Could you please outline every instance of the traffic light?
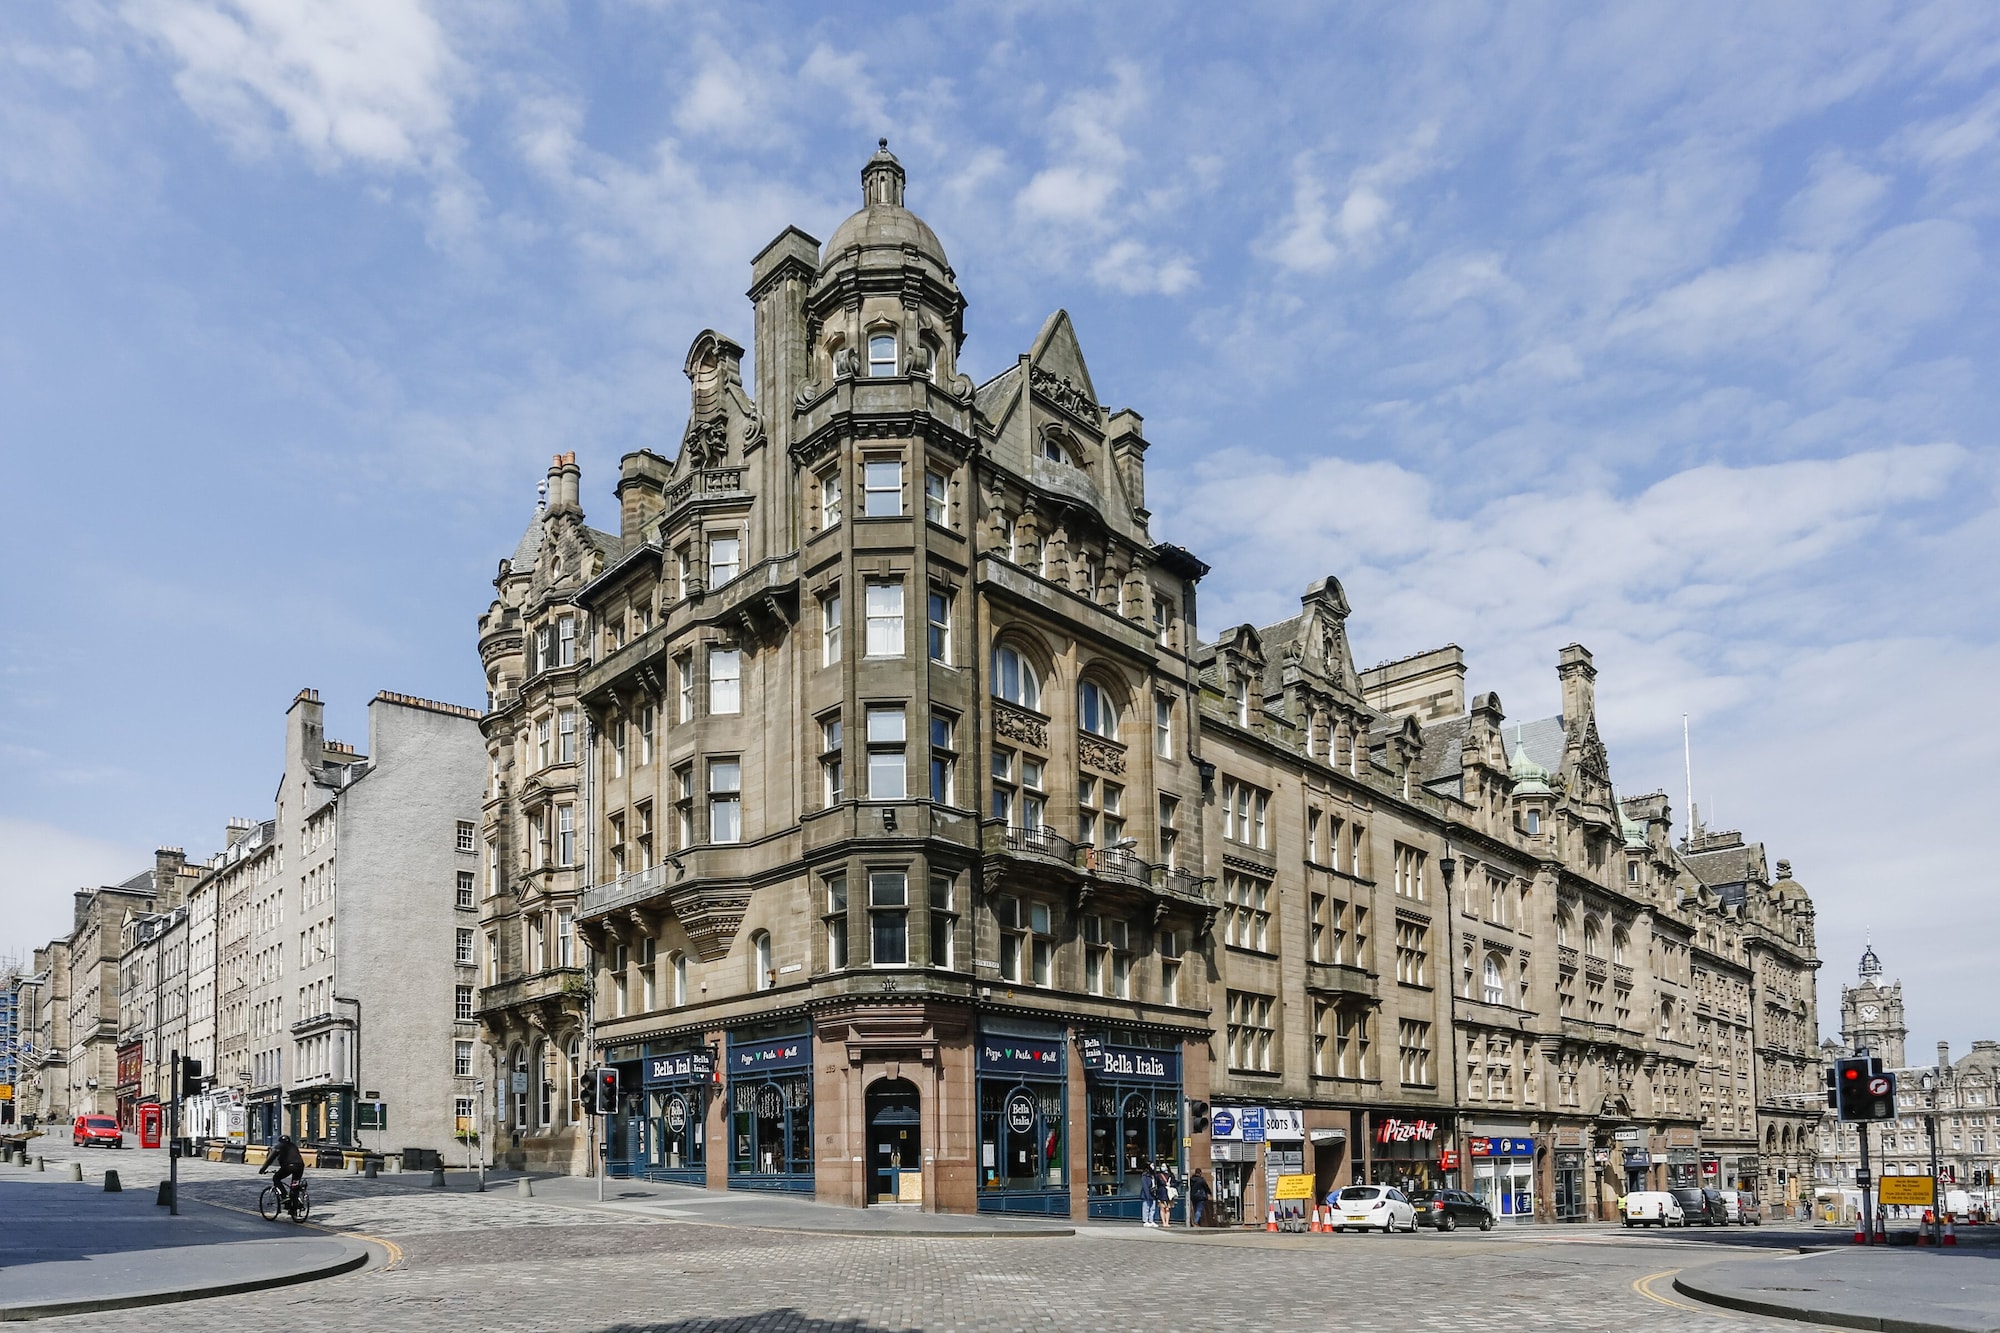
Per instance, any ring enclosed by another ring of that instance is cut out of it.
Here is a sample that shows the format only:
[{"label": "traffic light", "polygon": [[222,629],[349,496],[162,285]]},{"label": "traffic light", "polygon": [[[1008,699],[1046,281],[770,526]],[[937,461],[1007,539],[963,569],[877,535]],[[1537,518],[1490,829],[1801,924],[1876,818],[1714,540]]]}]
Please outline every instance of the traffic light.
[{"label": "traffic light", "polygon": [[1882,1071],[1880,1059],[1852,1057],[1837,1061],[1829,1077],[1833,1084],[1829,1097],[1841,1121],[1853,1123],[1895,1119],[1895,1076]]},{"label": "traffic light", "polygon": [[181,1057],[181,1089],[184,1094],[199,1090],[202,1082],[203,1068],[201,1060],[191,1057]]},{"label": "traffic light", "polygon": [[617,1109],[620,1091],[620,1076],[616,1067],[602,1066],[593,1071],[593,1083],[595,1090],[595,1103],[592,1109],[599,1114],[614,1114]]},{"label": "traffic light", "polygon": [[1210,1126],[1209,1105],[1205,1100],[1190,1100],[1188,1104],[1188,1125],[1190,1134],[1198,1134],[1207,1132]]}]

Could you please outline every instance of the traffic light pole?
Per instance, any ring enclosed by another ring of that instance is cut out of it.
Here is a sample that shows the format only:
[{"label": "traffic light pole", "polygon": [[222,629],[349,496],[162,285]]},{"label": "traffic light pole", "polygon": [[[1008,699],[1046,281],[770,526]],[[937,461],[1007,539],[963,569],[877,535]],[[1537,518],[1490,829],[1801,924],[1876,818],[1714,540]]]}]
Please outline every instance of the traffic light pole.
[{"label": "traffic light pole", "polygon": [[1860,1145],[1860,1167],[1864,1244],[1872,1244],[1876,1233],[1874,1225],[1873,1178],[1870,1169],[1869,1140],[1869,1121],[1862,1121],[1858,1123]]},{"label": "traffic light pole", "polygon": [[170,1105],[169,1112],[169,1154],[170,1164],[168,1202],[171,1216],[178,1216],[178,1177],[179,1115],[181,1062],[178,1051],[174,1050],[170,1055],[169,1068]]}]

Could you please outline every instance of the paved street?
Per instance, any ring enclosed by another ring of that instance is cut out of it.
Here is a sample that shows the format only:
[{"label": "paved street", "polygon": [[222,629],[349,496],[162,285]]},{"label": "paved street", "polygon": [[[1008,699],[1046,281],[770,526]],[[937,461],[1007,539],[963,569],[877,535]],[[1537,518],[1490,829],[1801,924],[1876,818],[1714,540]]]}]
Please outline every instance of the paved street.
[{"label": "paved street", "polygon": [[[418,1176],[372,1182],[314,1172],[315,1217],[336,1231],[386,1240],[397,1253],[393,1264],[299,1287],[57,1321],[60,1327],[145,1330],[214,1329],[354,1330],[522,1328],[655,1333],[872,1333],[876,1330],[1322,1330],[1383,1317],[1397,1329],[1797,1329],[1800,1325],[1690,1306],[1663,1278],[1646,1295],[1633,1284],[1670,1270],[1814,1239],[1802,1230],[1636,1234],[1608,1228],[1382,1237],[1172,1233],[1082,1225],[1072,1237],[865,1236],[743,1226],[739,1218],[759,1200],[613,1184],[614,1207],[594,1207],[592,1182],[539,1181],[537,1198],[517,1198],[511,1183],[482,1194],[424,1189]],[[259,1183],[248,1168],[188,1163],[183,1198],[250,1207]],[[82,1155],[92,1175],[115,1163],[128,1186],[145,1187],[161,1167],[157,1153]],[[809,1210],[858,1224],[868,1213]]]}]

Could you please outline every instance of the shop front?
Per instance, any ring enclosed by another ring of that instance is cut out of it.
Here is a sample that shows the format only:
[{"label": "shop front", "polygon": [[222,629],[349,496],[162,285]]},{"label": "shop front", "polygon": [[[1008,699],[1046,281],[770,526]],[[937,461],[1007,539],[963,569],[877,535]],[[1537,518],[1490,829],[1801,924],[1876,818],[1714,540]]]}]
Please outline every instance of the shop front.
[{"label": "shop front", "polygon": [[252,1144],[274,1144],[282,1133],[281,1092],[277,1087],[250,1092],[246,1100],[246,1130],[248,1142]]},{"label": "shop front", "polygon": [[649,1052],[641,1065],[647,1124],[643,1137],[645,1178],[696,1186],[706,1185],[707,1111],[714,1079],[714,1055],[707,1047]]},{"label": "shop front", "polygon": [[1177,1180],[1183,1178],[1181,1053],[1178,1048],[1113,1045],[1085,1034],[1081,1038],[1089,1114],[1089,1216],[1093,1219],[1139,1219],[1142,1172],[1154,1164],[1165,1164]]},{"label": "shop front", "polygon": [[[650,1152],[651,1125],[647,1117],[644,1084],[645,1063],[636,1044],[608,1049],[604,1063],[618,1073],[619,1096],[615,1112],[606,1118],[605,1138],[600,1147],[607,1175],[624,1179],[644,1176]],[[502,1095],[495,1112],[495,1123],[501,1123],[506,1114],[506,1102],[512,1096],[525,1096],[527,1076],[524,1070],[501,1073]],[[516,1085],[523,1090],[519,1093],[510,1092]]]},{"label": "shop front", "polygon": [[1533,1138],[1519,1136],[1473,1136],[1467,1140],[1467,1150],[1471,1171],[1471,1191],[1499,1222],[1525,1222],[1533,1220],[1536,1195],[1536,1144]]},{"label": "shop front", "polygon": [[341,1085],[320,1085],[294,1090],[287,1108],[288,1131],[297,1144],[347,1148],[353,1143],[351,1130],[354,1095],[351,1088]]},{"label": "shop front", "polygon": [[812,1036],[805,1030],[787,1036],[742,1040],[732,1033],[727,1050],[730,1153],[728,1185],[733,1189],[812,1193],[815,1188],[813,1144]]},{"label": "shop front", "polygon": [[[1210,1130],[1210,1160],[1213,1217],[1216,1225],[1227,1226],[1250,1220],[1245,1210],[1246,1193],[1257,1167],[1259,1147],[1264,1141],[1263,1107],[1219,1105],[1212,1108]],[[1249,1202],[1254,1209],[1257,1200],[1252,1197]]]},{"label": "shop front", "polygon": [[1666,1178],[1666,1189],[1698,1187],[1704,1183],[1701,1177],[1701,1164],[1699,1150],[1689,1147],[1676,1147],[1667,1149]]},{"label": "shop front", "polygon": [[983,1027],[976,1037],[975,1077],[979,1120],[979,1186],[977,1207],[980,1212],[1019,1212],[1058,1216],[1070,1216],[1067,1108],[1067,1040],[1062,1027],[1024,1022]]},{"label": "shop front", "polygon": [[1406,1192],[1446,1188],[1452,1183],[1440,1161],[1440,1151],[1450,1146],[1452,1131],[1450,1116],[1404,1115],[1386,1112],[1369,1112],[1369,1158],[1367,1183],[1394,1186]]},{"label": "shop front", "polygon": [[1627,1146],[1619,1150],[1620,1166],[1624,1181],[1622,1193],[1632,1193],[1649,1189],[1648,1176],[1653,1164],[1651,1151],[1647,1148]]}]

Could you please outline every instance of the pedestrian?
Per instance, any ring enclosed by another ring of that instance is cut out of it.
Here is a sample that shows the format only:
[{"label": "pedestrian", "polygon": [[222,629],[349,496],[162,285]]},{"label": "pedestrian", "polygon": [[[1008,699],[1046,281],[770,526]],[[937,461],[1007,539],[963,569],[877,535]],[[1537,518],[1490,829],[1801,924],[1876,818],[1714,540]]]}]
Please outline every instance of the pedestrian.
[{"label": "pedestrian", "polygon": [[1200,1227],[1210,1225],[1210,1214],[1211,1188],[1205,1175],[1198,1169],[1191,1174],[1188,1190],[1191,1226]]},{"label": "pedestrian", "polygon": [[1157,1176],[1148,1163],[1141,1167],[1140,1196],[1143,1227],[1157,1227],[1159,1189]]},{"label": "pedestrian", "polygon": [[1168,1163],[1162,1161],[1158,1166],[1159,1188],[1159,1203],[1161,1214],[1161,1226],[1166,1227],[1171,1226],[1173,1219],[1173,1206],[1179,1197],[1179,1191]]}]

